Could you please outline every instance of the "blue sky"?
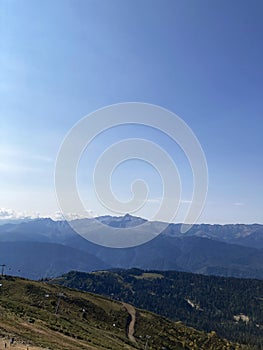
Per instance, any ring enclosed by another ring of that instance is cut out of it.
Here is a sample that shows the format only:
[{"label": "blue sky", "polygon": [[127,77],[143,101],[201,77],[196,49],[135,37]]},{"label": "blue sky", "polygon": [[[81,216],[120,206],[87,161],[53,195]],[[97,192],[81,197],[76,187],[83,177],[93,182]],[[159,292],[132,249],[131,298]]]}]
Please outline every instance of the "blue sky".
[{"label": "blue sky", "polygon": [[[65,135],[79,119],[99,108],[116,103],[130,101],[147,102],[165,107],[180,116],[193,130],[202,146],[207,159],[209,174],[209,189],[205,209],[199,221],[213,223],[241,222],[246,223],[263,222],[263,162],[262,158],[263,140],[262,136],[263,118],[263,1],[191,1],[139,1],[135,0],[83,1],[1,1],[0,10],[0,92],[1,99],[0,122],[0,207],[9,209],[10,214],[21,213],[51,215],[58,210],[54,188],[54,164],[61,143]],[[179,149],[151,131],[139,127],[128,130],[113,130],[97,139],[83,157],[78,174],[80,186],[87,209],[97,214],[105,214],[106,210],[98,206],[93,198],[90,169],[103,146],[129,135],[140,135],[156,141],[166,149],[177,162],[183,184],[182,213],[191,195],[192,187],[190,168]],[[119,168],[113,179],[113,188],[117,195],[127,200],[129,183],[140,174],[149,184],[152,203],[159,198],[161,192],[158,176],[155,172],[137,161]],[[154,206],[141,212],[143,216],[150,217]]]}]

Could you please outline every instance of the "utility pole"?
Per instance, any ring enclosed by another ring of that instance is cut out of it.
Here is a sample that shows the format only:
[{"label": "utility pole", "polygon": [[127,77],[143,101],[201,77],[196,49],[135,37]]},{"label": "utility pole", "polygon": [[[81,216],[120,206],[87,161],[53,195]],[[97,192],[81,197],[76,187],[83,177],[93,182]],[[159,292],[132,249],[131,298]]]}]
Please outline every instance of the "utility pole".
[{"label": "utility pole", "polygon": [[4,270],[6,266],[5,264],[1,264],[0,266],[2,267],[1,274],[3,278],[4,275]]}]

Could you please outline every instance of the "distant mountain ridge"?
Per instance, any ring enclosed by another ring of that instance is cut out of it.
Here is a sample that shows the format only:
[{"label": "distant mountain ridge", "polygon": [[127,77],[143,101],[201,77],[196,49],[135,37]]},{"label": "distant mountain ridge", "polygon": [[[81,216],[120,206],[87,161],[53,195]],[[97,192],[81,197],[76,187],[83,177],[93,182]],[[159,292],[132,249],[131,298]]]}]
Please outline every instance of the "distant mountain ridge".
[{"label": "distant mountain ridge", "polygon": [[[181,223],[150,222],[152,226],[158,225],[158,229],[163,229],[163,234],[174,237],[191,236],[195,236],[212,239],[237,244],[259,248],[263,248],[263,224],[226,224],[222,225],[218,224],[194,224],[188,232],[184,234],[180,233]],[[36,218],[38,219],[27,220],[9,220],[6,224],[5,220],[0,220],[0,239],[4,231],[11,232],[11,231],[20,233],[24,230],[22,228],[23,226],[35,228],[37,224],[40,229],[42,222],[47,227],[57,228],[59,232],[64,234],[67,230],[72,232],[72,230],[65,220],[55,221],[50,218]],[[72,221],[85,223],[86,224],[99,222],[111,227],[122,228],[126,228],[138,226],[150,221],[145,219],[127,214],[123,216],[113,216],[107,215],[94,218],[78,219]]]},{"label": "distant mountain ridge", "polygon": [[[121,249],[103,247],[90,242],[74,232],[66,221],[54,221],[50,219],[37,219],[20,223],[0,225],[0,263],[8,264],[11,272],[18,271],[18,261],[20,261],[20,276],[37,279],[44,276],[51,277],[75,269],[88,272],[104,268],[130,268],[135,267],[144,269],[175,270],[214,275],[263,279],[263,225],[256,224],[252,225],[209,225],[203,224],[195,225],[185,234],[180,233],[180,224],[168,224],[160,222],[150,222],[144,219],[128,215],[120,217],[105,216],[97,218],[77,220],[78,225],[82,225],[96,234],[97,222],[113,227],[132,231],[134,226],[147,230],[163,231],[159,236],[149,242],[137,247]],[[46,257],[52,267],[47,268],[47,264],[40,265],[37,256],[41,256],[41,251],[46,251]],[[38,275],[31,272],[30,265],[41,271]],[[32,256],[30,264],[26,263],[25,255]],[[48,249],[59,253],[48,256]],[[57,246],[55,250],[51,248],[54,243]],[[47,248],[46,243],[51,245]]]},{"label": "distant mountain ridge", "polygon": [[0,242],[0,255],[1,261],[5,263],[6,267],[5,271],[7,274],[29,278],[36,280],[49,277],[56,276],[72,269],[73,266],[75,270],[83,271],[89,271],[108,268],[111,267],[95,256],[87,252],[85,252],[63,245],[54,243],[32,242]]}]

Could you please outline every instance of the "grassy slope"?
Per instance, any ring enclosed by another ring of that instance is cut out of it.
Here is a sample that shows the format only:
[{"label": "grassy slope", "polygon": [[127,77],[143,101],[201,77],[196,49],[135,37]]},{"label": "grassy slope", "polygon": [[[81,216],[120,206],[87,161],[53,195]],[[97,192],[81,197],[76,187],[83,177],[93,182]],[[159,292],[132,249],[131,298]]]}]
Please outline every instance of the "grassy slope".
[{"label": "grassy slope", "polygon": [[[136,310],[135,338],[137,342],[133,343],[127,339],[126,330],[129,317],[126,309],[121,303],[88,293],[73,290],[54,285],[10,277],[0,280],[2,285],[0,291],[0,335],[9,337],[14,336],[16,340],[27,342],[54,350],[94,349],[123,349],[144,349],[145,339],[146,334],[150,336],[149,349],[170,349],[174,350],[189,349],[219,349],[241,349],[242,347],[220,339],[213,333],[207,334],[185,326],[179,322],[175,323],[149,312]],[[54,315],[59,293],[63,293],[58,314]]]},{"label": "grassy slope", "polygon": [[[237,342],[249,344],[251,348],[263,349],[263,330],[262,319],[263,305],[262,301],[263,291],[263,280],[254,280],[205,276],[173,271],[150,271],[146,272],[136,269],[131,270],[120,270],[90,273],[72,272],[51,281],[51,283],[58,283],[65,286],[96,293],[105,296],[112,296],[118,300],[133,304],[137,307],[148,310],[169,318],[175,321],[180,320],[195,328],[210,332],[214,330],[221,336]],[[234,315],[246,314],[249,318],[249,323],[235,321]]]}]

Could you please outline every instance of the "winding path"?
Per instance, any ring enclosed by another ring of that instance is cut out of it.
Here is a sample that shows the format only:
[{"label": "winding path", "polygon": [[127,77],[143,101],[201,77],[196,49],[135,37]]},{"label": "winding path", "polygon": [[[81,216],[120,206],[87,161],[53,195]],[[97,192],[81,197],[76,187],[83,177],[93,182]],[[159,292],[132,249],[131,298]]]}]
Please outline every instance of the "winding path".
[{"label": "winding path", "polygon": [[125,308],[131,317],[131,320],[128,327],[128,333],[127,333],[129,340],[135,343],[136,343],[136,338],[135,340],[134,334],[135,330],[134,329],[136,321],[136,312],[135,308],[131,305],[123,302],[124,303],[122,303]]}]

